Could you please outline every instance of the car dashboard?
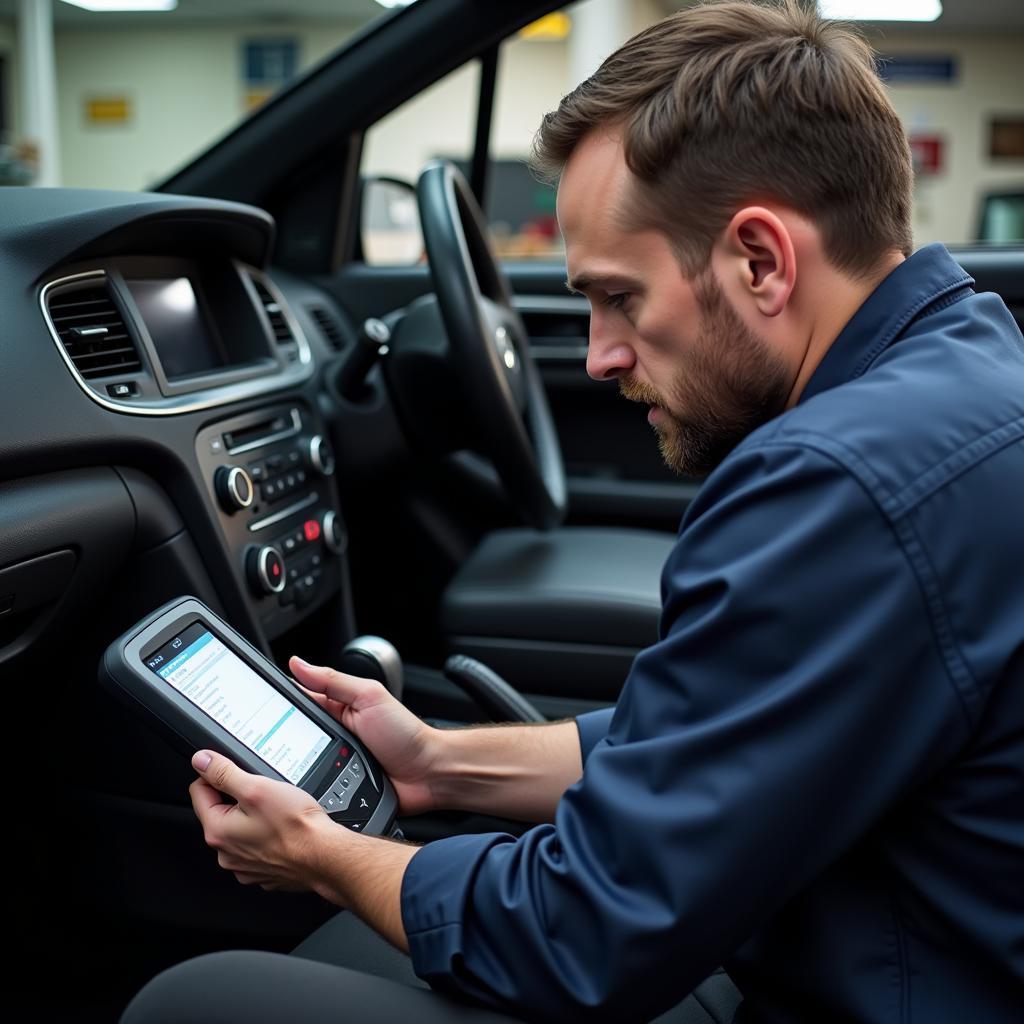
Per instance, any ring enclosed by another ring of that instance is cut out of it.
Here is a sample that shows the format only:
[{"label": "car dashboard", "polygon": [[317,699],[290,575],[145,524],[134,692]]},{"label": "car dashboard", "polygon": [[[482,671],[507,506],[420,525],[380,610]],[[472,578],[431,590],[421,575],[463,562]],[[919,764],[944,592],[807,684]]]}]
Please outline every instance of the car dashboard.
[{"label": "car dashboard", "polygon": [[[319,398],[323,372],[337,356],[306,302],[293,304],[265,270],[273,246],[274,224],[266,213],[246,205],[187,197],[67,190],[6,189],[0,195],[0,256],[6,281],[1,349],[4,426],[0,447],[0,663],[32,650],[90,619],[100,632],[119,628],[115,594],[139,614],[176,591],[204,593],[264,649],[332,601],[331,618],[340,637],[352,611],[337,604],[344,592],[346,533],[340,505],[327,409]],[[342,338],[344,324],[319,294],[312,310]],[[156,576],[139,570],[158,553],[165,564]]]}]

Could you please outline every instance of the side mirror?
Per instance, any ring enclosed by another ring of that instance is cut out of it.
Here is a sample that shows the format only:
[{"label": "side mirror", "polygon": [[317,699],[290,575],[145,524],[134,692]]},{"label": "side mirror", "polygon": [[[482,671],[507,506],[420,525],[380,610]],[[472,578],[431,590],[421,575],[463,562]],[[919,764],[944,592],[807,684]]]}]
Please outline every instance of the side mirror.
[{"label": "side mirror", "polygon": [[375,266],[411,266],[423,261],[425,251],[415,188],[409,183],[396,179],[371,176],[363,179],[360,218],[360,241],[365,264]]}]

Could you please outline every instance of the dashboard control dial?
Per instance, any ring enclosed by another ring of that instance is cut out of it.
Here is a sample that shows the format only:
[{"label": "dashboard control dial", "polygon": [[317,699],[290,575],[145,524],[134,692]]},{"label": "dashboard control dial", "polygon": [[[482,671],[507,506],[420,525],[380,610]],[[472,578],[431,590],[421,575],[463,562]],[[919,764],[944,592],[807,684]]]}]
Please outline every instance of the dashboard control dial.
[{"label": "dashboard control dial", "polygon": [[231,467],[223,466],[217,469],[214,480],[215,489],[218,499],[225,512],[233,513],[251,506],[254,496],[254,489],[252,480],[246,470],[240,467]]},{"label": "dashboard control dial", "polygon": [[344,525],[335,511],[331,510],[324,513],[321,523],[324,542],[330,552],[336,555],[341,554],[347,546],[348,538]]},{"label": "dashboard control dial", "polygon": [[286,574],[283,556],[277,548],[271,545],[250,548],[246,563],[246,573],[250,587],[256,595],[261,597],[281,593],[286,587]]},{"label": "dashboard control dial", "polygon": [[311,467],[323,476],[328,477],[334,473],[335,467],[334,453],[326,439],[321,434],[317,434],[308,439],[307,446],[307,458]]}]

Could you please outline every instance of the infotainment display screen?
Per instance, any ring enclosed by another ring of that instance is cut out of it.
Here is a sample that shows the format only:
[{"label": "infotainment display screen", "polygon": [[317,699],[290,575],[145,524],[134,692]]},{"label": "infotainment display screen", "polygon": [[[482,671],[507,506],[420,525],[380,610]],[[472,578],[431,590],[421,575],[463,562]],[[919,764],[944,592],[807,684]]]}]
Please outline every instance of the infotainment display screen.
[{"label": "infotainment display screen", "polygon": [[224,353],[200,303],[192,283],[187,277],[156,280],[130,279],[126,282],[151,337],[167,379],[184,377],[218,368],[225,364]]},{"label": "infotainment display screen", "polygon": [[201,623],[195,622],[144,659],[147,667],[175,688],[290,782],[297,785],[331,743],[331,737],[280,692],[268,683]]}]

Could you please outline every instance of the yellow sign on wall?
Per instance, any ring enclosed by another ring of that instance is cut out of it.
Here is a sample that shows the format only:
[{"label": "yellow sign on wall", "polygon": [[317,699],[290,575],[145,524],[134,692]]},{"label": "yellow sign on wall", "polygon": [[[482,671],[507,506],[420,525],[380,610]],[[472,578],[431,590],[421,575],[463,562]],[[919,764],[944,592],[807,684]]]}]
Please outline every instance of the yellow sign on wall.
[{"label": "yellow sign on wall", "polygon": [[98,126],[114,126],[129,124],[132,118],[132,103],[129,97],[121,95],[108,95],[86,98],[85,103],[85,119],[87,124]]},{"label": "yellow sign on wall", "polygon": [[520,37],[526,39],[554,41],[564,39],[570,34],[572,23],[570,18],[567,14],[560,12],[555,12],[544,16],[528,25],[519,32]]}]

